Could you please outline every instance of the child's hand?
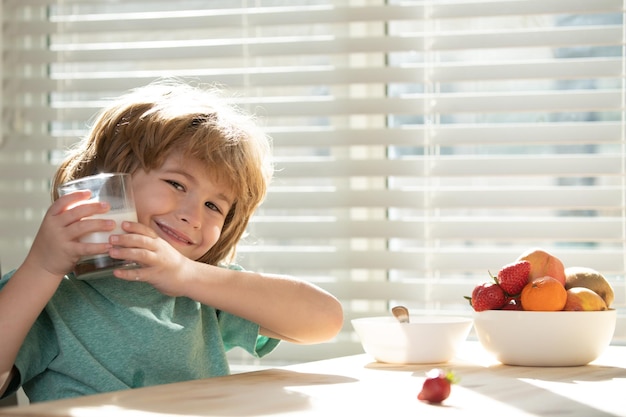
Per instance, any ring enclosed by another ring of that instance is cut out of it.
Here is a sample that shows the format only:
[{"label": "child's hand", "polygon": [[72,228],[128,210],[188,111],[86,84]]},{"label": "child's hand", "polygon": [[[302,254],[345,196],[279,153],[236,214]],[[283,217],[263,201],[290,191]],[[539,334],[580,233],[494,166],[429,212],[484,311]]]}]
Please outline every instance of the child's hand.
[{"label": "child's hand", "polygon": [[109,204],[97,202],[74,205],[79,202],[88,199],[91,194],[87,191],[80,191],[63,196],[56,200],[49,208],[42,222],[25,262],[60,278],[71,271],[76,263],[82,256],[106,253],[111,245],[107,243],[83,243],[78,240],[83,235],[94,232],[114,230],[115,225],[114,221],[103,219],[88,219],[81,221],[82,218],[107,212],[110,208]]},{"label": "child's hand", "polygon": [[112,235],[109,242],[114,245],[109,251],[109,255],[113,258],[134,261],[142,266],[137,269],[119,269],[114,271],[114,275],[119,278],[130,281],[141,281],[149,283],[164,294],[172,296],[182,296],[181,279],[184,275],[183,270],[185,265],[192,261],[183,255],[168,243],[159,237],[148,227],[139,223],[131,222],[124,222],[121,227],[128,234]]}]

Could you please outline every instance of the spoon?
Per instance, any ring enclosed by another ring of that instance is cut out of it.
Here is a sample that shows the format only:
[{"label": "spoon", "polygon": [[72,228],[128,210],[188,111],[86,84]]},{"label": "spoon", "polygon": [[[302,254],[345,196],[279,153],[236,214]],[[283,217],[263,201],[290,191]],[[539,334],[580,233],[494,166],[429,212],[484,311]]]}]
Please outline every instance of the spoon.
[{"label": "spoon", "polygon": [[409,313],[407,308],[403,306],[396,306],[392,308],[392,313],[395,317],[400,323],[409,323]]}]

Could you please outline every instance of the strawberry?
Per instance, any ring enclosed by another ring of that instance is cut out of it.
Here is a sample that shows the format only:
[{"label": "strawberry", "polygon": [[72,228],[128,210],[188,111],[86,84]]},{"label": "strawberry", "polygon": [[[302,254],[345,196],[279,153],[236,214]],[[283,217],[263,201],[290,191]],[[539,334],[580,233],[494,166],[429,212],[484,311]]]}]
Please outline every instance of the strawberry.
[{"label": "strawberry", "polygon": [[425,380],[422,388],[417,397],[420,400],[435,404],[439,404],[449,397],[451,390],[451,385],[457,382],[457,379],[453,372],[449,371],[447,372],[439,368],[435,368],[426,373],[426,380]]},{"label": "strawberry", "polygon": [[518,298],[508,298],[505,304],[501,309],[504,310],[523,310],[520,299]]},{"label": "strawberry", "polygon": [[501,286],[505,293],[512,295],[516,295],[520,293],[522,289],[528,282],[531,266],[530,261],[522,260],[503,266],[497,274],[496,282]]},{"label": "strawberry", "polygon": [[486,310],[493,310],[502,308],[507,301],[506,295],[502,289],[497,283],[491,282],[487,282],[475,287],[470,298],[470,305],[478,312]]}]

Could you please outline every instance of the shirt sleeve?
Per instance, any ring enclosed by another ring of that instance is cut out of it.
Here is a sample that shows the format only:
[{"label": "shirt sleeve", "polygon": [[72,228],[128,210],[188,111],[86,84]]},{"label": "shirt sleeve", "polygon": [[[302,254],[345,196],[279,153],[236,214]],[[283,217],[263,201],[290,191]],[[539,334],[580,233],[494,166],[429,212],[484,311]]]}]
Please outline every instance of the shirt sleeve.
[{"label": "shirt sleeve", "polygon": [[[21,386],[45,370],[49,364],[58,353],[58,344],[55,336],[53,332],[53,326],[45,309],[38,317],[28,333],[18,353],[15,363],[17,371],[12,380],[5,396],[9,395],[11,390],[15,391]],[[0,282],[0,290],[4,287],[15,271],[11,271],[3,276]]]},{"label": "shirt sleeve", "polygon": [[259,334],[259,325],[234,315],[222,311],[219,314],[219,324],[225,349],[227,351],[235,347],[241,347],[255,357],[263,357],[272,351],[279,344],[280,340],[263,336]]},{"label": "shirt sleeve", "polygon": [[[4,393],[0,397],[0,399],[4,399],[13,394],[17,391],[20,386],[20,379],[19,370],[15,369],[14,374],[13,372],[12,378],[7,388]],[[5,286],[9,279],[15,271],[8,272],[4,276],[0,277],[0,291]]]},{"label": "shirt sleeve", "polygon": [[0,290],[3,288],[13,274],[14,274],[15,270],[13,270],[3,275],[0,279]]},{"label": "shirt sleeve", "polygon": [[0,400],[7,398],[11,395],[17,392],[17,391],[20,387],[20,382],[21,378],[20,377],[19,370],[15,369],[10,382],[7,388],[4,393],[0,396]]},{"label": "shirt sleeve", "polygon": [[[255,357],[262,357],[273,351],[280,342],[279,339],[272,338],[265,336],[259,334],[260,329],[259,325],[234,315],[221,311],[219,314],[220,329],[226,351],[236,347],[241,347]],[[231,264],[225,267],[233,270],[244,271],[245,269],[236,264]]]},{"label": "shirt sleeve", "polygon": [[33,326],[30,330],[16,358],[15,365],[19,372],[20,376],[20,385],[24,385],[29,381],[46,370],[51,362],[58,354],[58,344],[55,336],[53,333],[53,326],[48,315],[44,310],[37,319]]}]

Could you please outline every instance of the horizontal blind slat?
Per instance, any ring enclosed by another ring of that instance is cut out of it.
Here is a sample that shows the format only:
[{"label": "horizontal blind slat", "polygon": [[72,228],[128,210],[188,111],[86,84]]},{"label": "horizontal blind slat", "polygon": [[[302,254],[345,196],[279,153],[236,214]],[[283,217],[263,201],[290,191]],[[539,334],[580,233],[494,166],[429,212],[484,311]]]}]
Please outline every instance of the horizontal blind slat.
[{"label": "horizontal blind slat", "polygon": [[[416,278],[423,278],[432,270],[444,274],[473,272],[485,276],[487,268],[498,268],[515,260],[529,246],[519,245],[515,246],[511,245],[498,250],[494,249],[487,251],[483,248],[472,249],[467,247],[446,249],[398,252],[380,251],[337,251],[324,253],[301,250],[290,250],[284,247],[273,250],[267,247],[260,251],[248,251],[245,246],[240,249],[241,260],[245,264],[253,264],[271,271],[286,269],[302,271],[309,270],[312,274],[316,271],[325,271],[358,269],[371,270],[407,270]],[[555,250],[546,246],[547,250],[556,255],[567,265],[580,265],[590,267],[609,275],[622,274],[625,268],[622,249],[582,250],[567,249]],[[470,280],[466,283],[470,287],[481,283]]]},{"label": "horizontal blind slat", "polygon": [[318,84],[340,85],[359,84],[423,82],[427,73],[431,81],[441,83],[464,81],[537,79],[552,80],[598,78],[615,78],[621,76],[621,58],[593,58],[579,59],[571,59],[500,62],[494,61],[486,64],[448,63],[394,67],[341,68],[328,66],[308,67],[297,66],[241,68],[213,68],[172,71],[128,71],[123,79],[116,72],[73,72],[64,76],[59,74],[56,79],[18,78],[8,77],[9,82],[5,89],[5,94],[22,94],[26,92],[53,91],[76,92],[121,91],[152,82],[156,77],[170,75],[185,77],[195,77],[200,82],[217,83],[234,87],[243,87],[250,84],[260,87],[310,85],[313,79]]},{"label": "horizontal blind slat", "polygon": [[[552,112],[616,110],[621,109],[621,95],[620,90],[610,90],[529,92],[521,93],[483,93],[479,94],[457,93],[426,95],[412,95],[405,97],[356,99],[324,97],[295,97],[267,98],[263,100],[240,100],[239,105],[253,109],[262,109],[264,114],[270,114],[274,117],[362,115],[390,114],[406,114],[419,115],[429,113],[449,114],[454,113],[515,112]],[[60,119],[80,121],[88,120],[105,103],[95,102],[77,102],[58,109],[45,107],[33,106],[19,108],[20,116],[33,121],[52,121]]]},{"label": "horizontal blind slat", "polygon": [[[270,242],[288,239],[292,242],[300,240],[353,239],[369,238],[374,239],[422,239],[426,237],[441,240],[465,240],[470,235],[474,241],[504,240],[519,242],[541,240],[583,242],[620,242],[622,238],[622,223],[620,217],[608,218],[593,218],[565,219],[556,217],[550,218],[535,218],[503,217],[498,219],[474,217],[463,219],[448,218],[434,219],[407,218],[402,220],[379,220],[355,221],[346,219],[324,220],[317,218],[307,220],[286,218],[275,219],[261,214],[249,224],[250,239]],[[18,218],[0,219],[0,230],[4,230],[0,240],[17,241],[23,237],[25,230],[37,231],[43,212]]]},{"label": "horizontal blind slat", "polygon": [[[580,156],[556,156],[542,157],[532,156],[510,157],[487,157],[483,158],[469,157],[436,157],[405,160],[374,159],[360,160],[346,160],[342,159],[332,160],[280,160],[275,163],[282,178],[306,177],[316,178],[325,177],[342,177],[361,176],[365,177],[382,176],[412,176],[416,177],[435,176],[581,176],[622,175],[621,159],[616,155],[602,155]],[[0,176],[4,180],[15,180],[50,178],[56,169],[48,161],[29,163],[29,172],[20,172],[19,168],[24,165],[24,161],[3,161],[0,171]],[[532,173],[528,172],[528,163],[534,164]]]},{"label": "horizontal blind slat", "polygon": [[496,188],[465,187],[461,188],[434,188],[421,191],[407,190],[370,190],[364,191],[342,190],[341,192],[325,191],[310,192],[293,190],[282,190],[277,187],[270,193],[264,203],[264,207],[270,209],[295,209],[305,207],[312,209],[357,207],[438,208],[442,209],[459,208],[508,208],[512,207],[534,209],[544,208],[577,210],[608,209],[621,207],[620,186],[612,187],[560,187],[500,189]]},{"label": "horizontal blind slat", "polygon": [[249,57],[260,57],[300,55],[340,54],[348,49],[353,53],[381,53],[427,51],[446,51],[468,49],[485,49],[541,47],[545,48],[590,45],[622,45],[622,31],[620,26],[605,26],[607,27],[557,28],[477,33],[465,33],[422,36],[416,35],[352,38],[322,35],[303,37],[294,36],[287,38],[246,38],[204,39],[173,41],[153,41],[118,43],[52,45],[52,49],[21,50],[14,47],[6,48],[5,59],[11,62],[27,62],[33,64],[43,64],[55,62],[96,62],[137,61],[140,56],[142,61],[184,59],[194,59],[198,57],[233,58],[244,54]]},{"label": "horizontal blind slat", "polygon": [[[301,208],[316,209],[362,207],[376,208],[384,207],[407,208],[422,208],[437,207],[441,209],[460,208],[532,208],[536,209],[545,208],[578,210],[609,209],[622,207],[620,186],[568,187],[544,187],[538,188],[509,188],[461,187],[431,188],[420,190],[369,190],[365,191],[345,190],[338,192],[321,189],[314,191],[300,191],[283,187],[273,187],[263,205],[266,209],[296,209]],[[3,201],[3,208],[10,211],[22,207],[39,207],[44,202],[49,202],[49,192],[36,190],[23,193],[14,193],[11,200]]]},{"label": "horizontal blind slat", "polygon": [[[621,128],[619,122],[595,122],[557,123],[533,123],[463,124],[428,126],[418,125],[402,128],[331,128],[322,126],[303,129],[297,126],[267,127],[275,148],[319,147],[338,148],[362,145],[387,146],[412,146],[425,143],[425,134],[429,135],[429,143],[440,146],[471,145],[508,145],[611,144],[621,143]],[[11,131],[5,134],[5,149],[18,150],[31,150],[34,144],[44,144],[45,149],[54,146],[48,142],[49,136],[35,133],[26,135]],[[68,144],[86,132],[70,132],[72,136],[57,138]]]},{"label": "horizontal blind slat", "polygon": [[[531,155],[515,157],[499,156],[471,157],[455,156],[451,157],[437,156],[404,160],[392,159],[384,159],[346,160],[342,159],[330,160],[319,158],[312,160],[277,160],[276,165],[282,178],[303,177],[319,178],[324,177],[345,177],[360,176],[364,177],[381,176],[400,176],[423,177],[454,176],[474,177],[541,176],[555,177],[560,176],[598,176],[605,175],[622,176],[622,160],[619,155],[559,155],[543,156]],[[527,168],[530,163],[533,168],[531,173]]]},{"label": "horizontal blind slat", "polygon": [[424,143],[426,130],[430,136],[430,143],[443,146],[488,144],[494,145],[503,144],[585,144],[618,143],[622,140],[620,122],[562,123],[539,123],[463,124],[428,126],[415,126],[399,129],[390,128],[350,129],[330,129],[324,128],[303,130],[295,128],[290,129],[284,128],[268,129],[276,147],[289,147],[308,146],[333,147],[363,145],[386,145],[409,146]]},{"label": "horizontal blind slat", "polygon": [[[290,190],[279,192],[275,188],[269,194],[262,207],[269,209],[294,209],[303,208],[312,209],[360,207],[372,207],[421,208],[436,206],[442,209],[461,208],[469,209],[486,208],[513,208],[544,209],[595,210],[621,207],[621,200],[618,187],[570,187],[565,191],[557,187],[551,188],[539,189],[507,190],[473,188],[469,189],[442,189],[426,192],[403,190],[380,190],[354,191],[346,190],[339,193],[327,191],[309,192]],[[23,207],[40,207],[43,201],[50,201],[49,193],[33,191],[25,194],[15,194],[10,201],[3,202],[3,209],[14,210]],[[482,193],[480,198],[476,198],[478,193]]]},{"label": "horizontal blind slat", "polygon": [[[84,33],[103,31],[170,30],[187,30],[191,28],[203,29],[207,27],[227,27],[240,24],[244,18],[247,24],[258,26],[321,24],[330,24],[356,22],[420,20],[425,18],[446,19],[478,17],[513,16],[517,15],[524,16],[540,14],[620,12],[622,5],[621,0],[572,1],[565,5],[562,1],[528,0],[523,2],[506,2],[498,1],[429,3],[374,5],[369,6],[335,7],[328,5],[281,7],[211,9],[115,14],[105,13],[98,15],[91,14],[82,19],[78,19],[74,16],[59,16],[53,22],[42,25],[29,24],[28,21],[8,24],[12,33],[22,35],[61,32]],[[43,5],[56,2],[37,2]]]},{"label": "horizontal blind slat", "polygon": [[619,217],[609,218],[600,218],[594,217],[574,219],[566,219],[555,217],[548,218],[502,217],[497,219],[474,216],[466,219],[459,219],[443,217],[439,219],[425,218],[407,218],[400,220],[378,220],[354,221],[343,219],[329,220],[325,221],[318,218],[308,220],[283,218],[274,219],[260,214],[258,218],[251,222],[249,229],[251,236],[264,240],[298,239],[302,240],[325,239],[354,239],[365,238],[388,239],[394,238],[415,239],[431,238],[441,240],[467,239],[470,235],[476,241],[500,240],[521,241],[531,241],[539,239],[595,242],[619,242],[622,238],[622,222]]}]

